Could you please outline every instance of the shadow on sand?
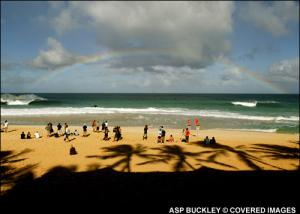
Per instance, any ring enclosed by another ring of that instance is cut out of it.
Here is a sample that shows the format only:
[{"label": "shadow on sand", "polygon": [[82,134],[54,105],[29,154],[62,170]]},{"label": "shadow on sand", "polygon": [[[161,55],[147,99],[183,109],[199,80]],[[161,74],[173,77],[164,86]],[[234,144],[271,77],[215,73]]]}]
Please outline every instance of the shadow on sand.
[{"label": "shadow on sand", "polygon": [[33,177],[33,173],[30,171],[34,168],[37,167],[37,164],[31,165],[27,165],[20,168],[13,167],[13,163],[20,162],[25,160],[28,158],[20,158],[24,155],[31,152],[33,150],[26,149],[16,154],[12,151],[0,151],[0,195],[4,194],[5,193],[5,189],[6,187],[10,187],[27,180],[31,180]]},{"label": "shadow on sand", "polygon": [[235,201],[241,203],[241,201],[248,202],[272,201],[277,200],[280,202],[287,201],[291,203],[296,201],[296,197],[290,193],[294,191],[299,179],[299,171],[225,171],[202,167],[193,171],[185,172],[174,172],[170,173],[164,172],[135,173],[121,172],[115,171],[111,168],[105,168],[98,170],[83,172],[75,172],[76,166],[68,168],[59,166],[50,170],[40,178],[28,180],[19,183],[2,197],[1,202],[1,207],[12,209],[11,205],[23,203],[52,206],[56,206],[61,205],[76,209],[80,206],[89,209],[110,210],[105,213],[113,213],[116,211],[136,211],[135,208],[142,206],[147,209],[141,213],[160,213],[156,206],[164,206],[164,210],[168,205],[178,206],[184,202],[204,205],[210,202],[223,204]]},{"label": "shadow on sand", "polygon": [[[103,148],[104,155],[92,155],[86,157],[99,159],[100,163],[89,166],[90,171],[82,172],[76,172],[77,166],[66,167],[58,166],[53,168],[39,178],[34,179],[33,176],[19,182],[2,196],[0,205],[2,209],[9,208],[11,211],[15,204],[24,204],[22,210],[32,208],[27,204],[44,205],[48,208],[62,205],[73,211],[80,207],[86,211],[90,209],[109,210],[104,213],[110,213],[130,211],[136,211],[140,213],[168,213],[169,206],[179,206],[185,203],[196,206],[233,204],[238,205],[242,202],[257,206],[262,203],[271,202],[267,205],[275,205],[295,206],[298,199],[292,194],[297,186],[300,177],[299,170],[289,171],[280,170],[272,171],[263,170],[239,171],[226,171],[209,168],[202,165],[203,161],[215,162],[217,164],[224,164],[215,160],[218,155],[224,155],[230,152],[235,154],[252,169],[261,169],[255,163],[269,164],[250,154],[246,150],[253,149],[261,155],[276,155],[283,154],[282,158],[294,158],[299,157],[289,153],[297,151],[271,145],[266,146],[259,144],[253,145],[253,148],[232,147],[220,144],[210,145],[205,145],[200,141],[194,144],[208,149],[202,152],[189,152],[177,145],[164,145],[160,148],[153,148],[158,154],[147,154],[147,147],[140,145],[117,145]],[[173,161],[172,167],[175,172],[161,172],[135,173],[131,172],[132,159],[136,156],[146,159],[139,165],[161,162],[168,164]],[[117,159],[110,167],[100,169],[101,160]],[[7,160],[22,161],[10,154],[2,154]],[[189,158],[196,159],[201,167],[193,166],[188,160]],[[120,171],[114,171],[117,166]],[[194,170],[181,172],[186,169]],[[202,157],[205,153],[206,158]]]}]

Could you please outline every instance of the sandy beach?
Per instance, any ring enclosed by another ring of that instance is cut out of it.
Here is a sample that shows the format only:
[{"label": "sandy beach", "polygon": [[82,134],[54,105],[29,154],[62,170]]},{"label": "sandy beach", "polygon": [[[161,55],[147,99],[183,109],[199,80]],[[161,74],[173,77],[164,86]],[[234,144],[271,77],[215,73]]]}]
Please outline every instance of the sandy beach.
[{"label": "sandy beach", "polygon": [[[192,131],[189,143],[180,142],[182,129],[170,129],[166,128],[166,136],[173,135],[175,139],[174,143],[165,142],[164,144],[160,144],[156,143],[157,129],[151,128],[148,131],[148,140],[142,140],[143,131],[143,127],[121,127],[123,139],[118,142],[113,142],[113,137],[112,127],[109,127],[110,131],[109,135],[112,139],[106,142],[102,139],[105,134],[92,132],[92,128],[88,127],[89,137],[82,137],[82,127],[70,126],[71,131],[79,130],[80,136],[70,136],[71,142],[64,142],[63,136],[58,138],[46,136],[46,129],[42,126],[10,126],[8,134],[1,132],[1,151],[13,151],[12,155],[17,155],[14,159],[25,159],[11,164],[18,169],[30,165],[35,177],[39,177],[55,166],[74,166],[77,171],[87,171],[112,166],[115,170],[122,171],[141,172],[164,171],[168,172],[194,170],[204,166],[224,170],[253,170],[257,169],[270,170],[293,170],[299,168],[299,159],[295,158],[289,152],[299,149],[299,134],[293,134],[263,133],[258,132],[236,131],[212,129],[210,130],[201,130],[199,136],[195,136],[195,130]],[[23,130],[26,134],[29,130],[32,134],[37,130],[43,137],[39,139],[20,139],[20,135]],[[204,145],[202,141],[205,136],[215,137],[218,143],[214,146],[210,145]],[[69,151],[71,143],[76,149],[78,154],[73,156],[69,155]],[[130,167],[125,164],[124,158],[130,158]]]}]

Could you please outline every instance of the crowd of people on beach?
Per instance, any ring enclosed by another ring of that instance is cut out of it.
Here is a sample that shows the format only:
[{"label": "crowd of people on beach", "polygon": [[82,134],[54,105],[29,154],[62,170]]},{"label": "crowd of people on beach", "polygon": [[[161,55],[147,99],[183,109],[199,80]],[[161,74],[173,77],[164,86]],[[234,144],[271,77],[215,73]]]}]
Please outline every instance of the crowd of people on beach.
[{"label": "crowd of people on beach", "polygon": [[[76,128],[73,133],[66,122],[63,127],[60,122],[57,125],[57,132],[54,131],[53,125],[50,121],[46,126],[45,129],[47,132],[47,137],[53,137],[51,136],[57,137],[64,136],[64,142],[71,141],[69,136],[80,136],[79,132]],[[93,132],[98,133],[102,132],[104,134],[103,141],[108,141],[112,138],[109,136],[109,129],[107,120],[101,123],[101,131],[100,128],[100,122],[93,119],[91,125]],[[175,141],[173,134],[170,134],[166,140],[166,131],[163,126],[160,126],[158,130],[157,143],[165,143],[165,141],[169,143],[174,143]],[[191,135],[192,123],[190,119],[189,119],[185,128],[182,129],[182,135],[180,138],[180,142],[189,143],[190,135]],[[26,135],[23,130],[21,134],[21,139],[30,139],[35,138],[37,139],[42,137],[37,130],[33,135],[28,131]],[[114,136],[113,141],[118,141],[123,139],[121,130],[121,126],[115,126],[113,129]],[[200,123],[198,118],[194,118],[194,123],[196,132],[195,136],[199,136],[200,128]],[[210,139],[207,135],[202,142],[206,145],[216,143],[215,136]],[[88,127],[85,122],[82,127],[82,137],[87,137],[91,134],[88,133]],[[8,132],[8,121],[6,120],[0,124],[4,126],[0,128],[2,132]],[[148,125],[145,125],[142,140],[148,140]],[[75,148],[72,144],[70,150],[70,155],[78,154]]]}]

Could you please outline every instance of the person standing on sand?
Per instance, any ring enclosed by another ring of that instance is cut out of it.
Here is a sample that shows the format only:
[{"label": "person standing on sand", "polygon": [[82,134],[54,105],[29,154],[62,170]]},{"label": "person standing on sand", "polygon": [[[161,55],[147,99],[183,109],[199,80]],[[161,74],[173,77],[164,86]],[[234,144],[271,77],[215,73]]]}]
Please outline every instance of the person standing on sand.
[{"label": "person standing on sand", "polygon": [[105,128],[108,128],[108,121],[105,121]]},{"label": "person standing on sand", "polygon": [[62,135],[62,127],[60,123],[58,123],[57,128],[57,133],[59,136]]},{"label": "person standing on sand", "polygon": [[5,120],[4,125],[4,132],[8,132],[8,122],[9,121]]},{"label": "person standing on sand", "polygon": [[93,120],[92,122],[92,126],[93,132],[96,132],[96,129],[97,125],[96,120]]},{"label": "person standing on sand", "polygon": [[68,125],[65,126],[64,140],[65,142],[66,140],[70,141],[69,138],[70,132],[70,128],[69,130]]},{"label": "person standing on sand", "polygon": [[198,136],[199,135],[200,127],[200,123],[198,118],[195,118],[194,121],[196,128],[196,135]]},{"label": "person standing on sand", "polygon": [[188,128],[186,128],[185,133],[186,144],[187,142],[188,144],[189,140],[190,132]]},{"label": "person standing on sand", "polygon": [[45,128],[47,132],[47,137],[50,137],[50,121]]},{"label": "person standing on sand", "polygon": [[166,132],[163,128],[162,126],[161,137],[161,143],[164,143],[166,134]]},{"label": "person standing on sand", "polygon": [[157,143],[161,143],[162,141],[161,142],[162,138],[161,140],[162,136],[162,130],[163,126],[160,126],[158,133],[158,136]]},{"label": "person standing on sand", "polygon": [[144,129],[143,140],[145,140],[146,139],[147,141],[147,133],[148,129],[148,125],[145,125]]},{"label": "person standing on sand", "polygon": [[104,132],[104,136],[103,140],[109,140],[109,139],[108,135],[109,131],[107,127],[106,126]]}]

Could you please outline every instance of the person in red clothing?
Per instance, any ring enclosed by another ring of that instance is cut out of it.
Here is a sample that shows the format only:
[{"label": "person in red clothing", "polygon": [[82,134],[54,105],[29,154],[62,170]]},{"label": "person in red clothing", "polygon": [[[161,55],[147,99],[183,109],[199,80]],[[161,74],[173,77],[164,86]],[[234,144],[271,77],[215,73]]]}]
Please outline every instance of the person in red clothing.
[{"label": "person in red clothing", "polygon": [[186,143],[190,142],[189,141],[190,132],[188,128],[186,128],[185,133]]},{"label": "person in red clothing", "polygon": [[196,135],[198,136],[199,135],[200,127],[200,123],[198,118],[196,118],[195,117],[194,122],[196,129]]}]

